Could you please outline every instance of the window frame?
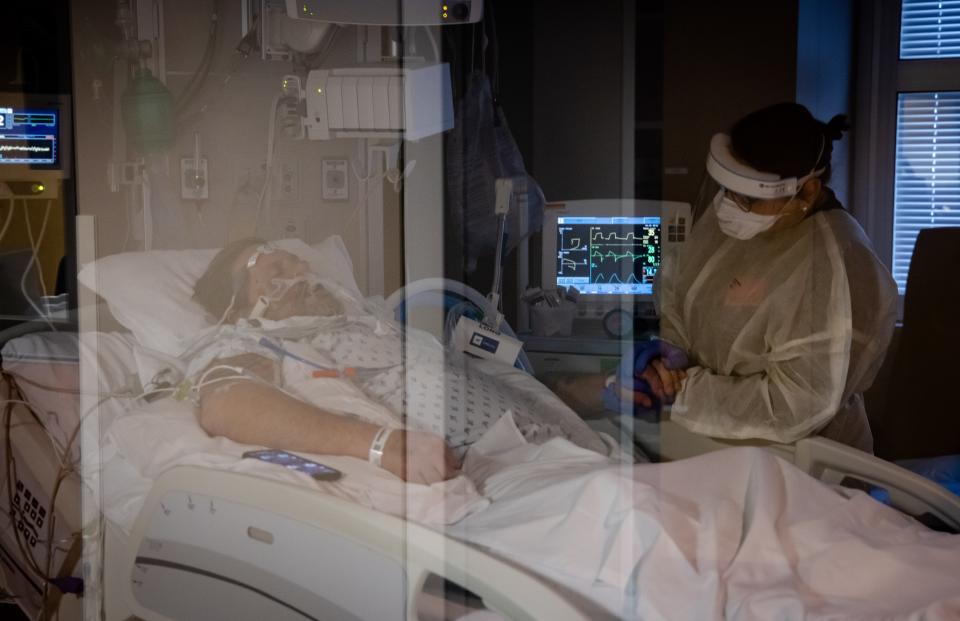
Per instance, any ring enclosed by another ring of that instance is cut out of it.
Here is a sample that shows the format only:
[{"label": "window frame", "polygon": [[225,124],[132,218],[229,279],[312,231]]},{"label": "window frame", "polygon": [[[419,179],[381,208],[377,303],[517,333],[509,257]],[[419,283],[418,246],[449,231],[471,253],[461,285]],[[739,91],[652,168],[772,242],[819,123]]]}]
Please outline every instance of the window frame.
[{"label": "window frame", "polygon": [[876,254],[888,269],[892,269],[893,251],[894,207],[898,98],[900,93],[945,91],[960,92],[960,58],[900,60],[900,36],[901,0],[862,0],[859,4],[860,17],[858,33],[857,96],[854,121],[855,153],[852,211],[873,243]]}]

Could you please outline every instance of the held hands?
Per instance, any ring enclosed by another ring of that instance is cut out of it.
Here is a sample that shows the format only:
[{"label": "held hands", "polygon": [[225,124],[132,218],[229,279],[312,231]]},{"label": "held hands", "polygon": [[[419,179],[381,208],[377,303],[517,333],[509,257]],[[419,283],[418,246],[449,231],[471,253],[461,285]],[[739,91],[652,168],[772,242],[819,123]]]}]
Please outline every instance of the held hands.
[{"label": "held hands", "polygon": [[689,360],[682,350],[664,341],[656,339],[648,341],[637,342],[631,356],[625,356],[621,362],[614,383],[605,389],[603,395],[603,403],[606,408],[615,411],[620,410],[621,403],[627,402],[646,409],[651,409],[663,404],[672,404],[681,388],[686,375],[684,369],[689,366]]},{"label": "held hands", "polygon": [[[621,399],[631,400],[636,404],[648,409],[654,407],[655,402],[667,405],[672,404],[682,386],[682,382],[686,377],[685,371],[681,369],[675,370],[668,368],[661,359],[653,359],[635,378],[641,380],[634,383],[633,389],[620,385]],[[641,382],[646,383],[646,391],[639,390]]]},{"label": "held hands", "polygon": [[382,459],[382,467],[399,477],[409,482],[427,485],[449,479],[456,475],[459,465],[458,461],[451,450],[441,437],[427,433],[397,430],[393,432],[387,440]]}]

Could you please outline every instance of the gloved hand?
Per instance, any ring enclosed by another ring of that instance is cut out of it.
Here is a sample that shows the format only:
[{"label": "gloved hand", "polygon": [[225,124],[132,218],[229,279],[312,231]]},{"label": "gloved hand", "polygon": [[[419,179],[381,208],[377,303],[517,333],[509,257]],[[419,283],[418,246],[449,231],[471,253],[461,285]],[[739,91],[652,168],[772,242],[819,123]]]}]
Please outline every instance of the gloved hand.
[{"label": "gloved hand", "polygon": [[661,402],[672,403],[680,382],[686,375],[684,371],[689,365],[689,360],[685,352],[669,343],[658,339],[636,342],[632,355],[624,356],[618,369],[615,380],[603,390],[602,399],[604,407],[609,410],[620,411],[622,398],[629,395],[632,399],[634,406],[646,409],[659,409]]}]

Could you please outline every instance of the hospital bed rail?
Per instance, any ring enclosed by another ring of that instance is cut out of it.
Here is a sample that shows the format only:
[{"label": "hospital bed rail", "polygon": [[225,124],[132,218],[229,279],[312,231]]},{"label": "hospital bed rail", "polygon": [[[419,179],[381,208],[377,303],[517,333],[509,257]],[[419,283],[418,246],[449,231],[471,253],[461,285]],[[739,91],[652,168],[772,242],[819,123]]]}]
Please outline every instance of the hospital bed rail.
[{"label": "hospital bed rail", "polygon": [[[660,423],[660,438],[659,455],[662,460],[671,461],[737,446],[761,446],[826,484],[860,488],[871,486],[885,491],[891,506],[926,523],[955,533],[960,532],[960,497],[938,484],[902,467],[846,445],[818,436],[807,437],[789,445],[755,440],[743,441],[717,439],[693,433],[672,421],[666,420]],[[931,524],[928,515],[935,518]]]},{"label": "hospital bed rail", "polygon": [[366,508],[307,487],[282,483],[244,474],[179,465],[159,475],[138,516],[124,554],[125,594],[134,615],[146,621],[229,619],[417,619],[418,596],[428,576],[437,575],[480,597],[490,610],[511,620],[563,619],[574,621],[589,619],[562,596],[535,577],[476,548],[409,521]]}]

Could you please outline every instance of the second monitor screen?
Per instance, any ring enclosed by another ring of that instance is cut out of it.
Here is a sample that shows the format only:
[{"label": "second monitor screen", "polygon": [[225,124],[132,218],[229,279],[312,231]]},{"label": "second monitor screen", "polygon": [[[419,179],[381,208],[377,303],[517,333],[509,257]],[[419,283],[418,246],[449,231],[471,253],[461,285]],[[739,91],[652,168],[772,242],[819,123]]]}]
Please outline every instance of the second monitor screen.
[{"label": "second monitor screen", "polygon": [[587,295],[652,295],[653,281],[660,264],[660,217],[560,217],[557,221],[557,286],[572,286]]}]

